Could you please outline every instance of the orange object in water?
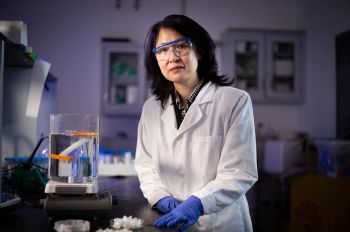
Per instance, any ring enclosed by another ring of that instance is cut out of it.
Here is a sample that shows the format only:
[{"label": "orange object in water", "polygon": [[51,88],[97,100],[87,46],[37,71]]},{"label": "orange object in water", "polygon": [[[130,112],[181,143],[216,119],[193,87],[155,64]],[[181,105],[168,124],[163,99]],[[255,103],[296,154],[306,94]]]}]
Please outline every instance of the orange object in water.
[{"label": "orange object in water", "polygon": [[97,133],[95,132],[91,132],[79,131],[75,131],[77,132],[72,132],[72,134],[70,135],[75,136],[97,136]]},{"label": "orange object in water", "polygon": [[69,161],[73,160],[73,157],[62,155],[53,154],[49,154],[49,156],[50,158],[55,159]]}]

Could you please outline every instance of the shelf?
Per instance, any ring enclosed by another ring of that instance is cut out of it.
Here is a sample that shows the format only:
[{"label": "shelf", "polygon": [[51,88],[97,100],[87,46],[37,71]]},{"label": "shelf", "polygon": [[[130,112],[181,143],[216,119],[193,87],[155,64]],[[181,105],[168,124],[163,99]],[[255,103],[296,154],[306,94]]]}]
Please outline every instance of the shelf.
[{"label": "shelf", "polygon": [[110,85],[126,86],[136,86],[138,85],[138,81],[137,79],[133,79],[127,80],[117,79],[119,80],[112,80],[110,81]]},{"label": "shelf", "polygon": [[282,75],[276,76],[277,75],[273,76],[273,81],[276,82],[285,82],[283,83],[288,82],[293,82],[294,80],[294,76],[287,75],[285,76],[280,76]]},{"label": "shelf", "polygon": [[98,169],[99,167],[99,176],[137,176],[137,174],[134,167],[134,164],[106,164],[100,163]]},{"label": "shelf", "polygon": [[235,54],[238,59],[240,58],[245,59],[256,59],[257,55],[257,52],[252,52],[238,53],[236,52]]}]

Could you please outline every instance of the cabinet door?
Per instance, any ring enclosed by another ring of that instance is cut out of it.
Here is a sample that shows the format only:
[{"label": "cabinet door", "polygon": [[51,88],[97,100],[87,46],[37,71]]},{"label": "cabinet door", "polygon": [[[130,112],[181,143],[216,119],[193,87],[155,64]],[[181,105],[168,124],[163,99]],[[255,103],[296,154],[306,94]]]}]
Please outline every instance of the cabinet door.
[{"label": "cabinet door", "polygon": [[286,33],[271,33],[266,35],[267,43],[267,62],[266,69],[267,67],[266,80],[266,96],[268,100],[279,102],[287,102],[296,103],[302,101],[302,90],[303,56],[302,52],[303,40],[302,34],[296,32]]},{"label": "cabinet door", "polygon": [[264,97],[263,77],[264,79],[263,62],[263,55],[264,57],[263,45],[264,39],[262,33],[249,32],[242,30],[234,30],[225,34],[222,53],[224,57],[222,61],[223,65],[224,73],[231,77],[235,78],[234,86],[238,88],[246,90],[255,101],[262,101]]},{"label": "cabinet door", "polygon": [[145,99],[146,92],[145,89],[145,73],[143,64],[144,54],[142,45],[125,42],[103,42],[103,92],[102,105],[103,113],[109,115],[136,115],[140,114],[142,105]]}]

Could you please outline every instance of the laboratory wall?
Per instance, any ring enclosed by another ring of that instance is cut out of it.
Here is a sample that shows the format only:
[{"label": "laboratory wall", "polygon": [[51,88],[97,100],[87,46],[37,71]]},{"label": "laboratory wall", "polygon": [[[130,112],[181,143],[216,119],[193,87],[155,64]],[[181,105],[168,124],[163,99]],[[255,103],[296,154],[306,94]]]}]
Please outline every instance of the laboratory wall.
[{"label": "laboratory wall", "polygon": [[[57,112],[62,113],[101,113],[102,50],[101,38],[106,37],[128,38],[132,41],[142,44],[150,26],[168,14],[183,13],[193,18],[206,28],[218,45],[218,61],[221,66],[220,53],[221,35],[228,28],[280,29],[287,30],[302,30],[306,32],[304,83],[304,101],[300,104],[254,104],[255,120],[264,124],[265,132],[279,134],[303,131],[314,137],[334,137],[336,125],[335,105],[335,35],[350,28],[350,2],[345,0],[306,1],[298,0],[287,0],[283,1],[273,0],[177,0],[173,1],[153,0],[102,0],[63,0],[57,1],[35,0],[28,1],[12,0],[1,0],[0,13],[0,20],[22,20],[27,24],[28,36],[28,43],[38,55],[45,58],[52,64],[50,72],[58,78],[57,95]],[[112,138],[120,136],[136,139],[138,116],[130,117],[102,117],[101,134]]]}]

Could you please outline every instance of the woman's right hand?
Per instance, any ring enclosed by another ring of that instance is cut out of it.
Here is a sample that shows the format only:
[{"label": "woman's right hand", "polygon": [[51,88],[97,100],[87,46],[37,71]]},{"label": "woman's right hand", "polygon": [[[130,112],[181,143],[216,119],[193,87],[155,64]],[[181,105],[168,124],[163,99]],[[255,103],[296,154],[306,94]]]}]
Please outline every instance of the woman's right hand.
[{"label": "woman's right hand", "polygon": [[173,210],[176,206],[180,204],[181,202],[170,196],[166,196],[158,201],[156,205],[157,209],[163,213],[167,213]]}]

